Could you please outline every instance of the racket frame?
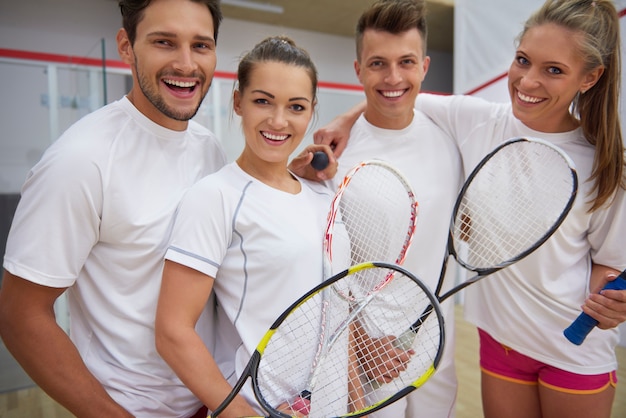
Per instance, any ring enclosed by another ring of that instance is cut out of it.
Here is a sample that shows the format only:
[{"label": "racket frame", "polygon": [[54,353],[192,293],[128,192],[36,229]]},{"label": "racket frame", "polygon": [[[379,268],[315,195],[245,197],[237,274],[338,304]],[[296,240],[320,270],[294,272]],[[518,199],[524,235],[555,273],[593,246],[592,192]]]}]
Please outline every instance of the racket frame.
[{"label": "racket frame", "polygon": [[[439,303],[443,303],[450,297],[470,285],[491,274],[515,263],[532,253],[553,235],[567,217],[576,199],[578,188],[578,178],[574,162],[562,149],[547,141],[539,138],[529,137],[515,137],[501,143],[485,156],[472,171],[460,190],[455,203],[449,229],[447,247],[447,253],[443,261],[437,286],[434,293]],[[460,258],[454,246],[454,232],[458,212],[462,205],[466,192],[474,179],[485,165],[501,150],[506,147],[521,142],[535,142],[548,147],[562,157],[569,169],[572,177],[572,192],[561,213],[551,227],[532,245],[514,257],[487,268],[478,268],[471,266]],[[447,266],[450,256],[453,256],[456,262],[465,269],[475,272],[474,276],[455,286],[451,289],[440,295],[446,275]],[[402,348],[404,344],[409,344],[415,334],[419,331],[420,325],[432,312],[428,306],[411,327],[398,337],[398,347]]]},{"label": "racket frame", "polygon": [[[543,139],[531,137],[514,137],[500,144],[485,156],[472,171],[463,185],[459,193],[454,207],[449,230],[447,246],[448,253],[443,262],[435,294],[438,298],[439,302],[443,303],[446,299],[468,286],[487,276],[513,264],[528,256],[546,242],[558,229],[566,218],[574,204],[577,194],[579,184],[575,164],[565,152],[553,144]],[[462,205],[466,191],[471,185],[473,180],[484,166],[501,150],[506,147],[520,142],[535,142],[548,147],[560,155],[569,167],[572,178],[572,191],[569,199],[561,213],[551,227],[531,246],[514,257],[487,268],[478,268],[471,266],[460,258],[454,246],[454,238],[455,222],[458,212]],[[440,295],[445,277],[449,256],[453,256],[456,262],[465,269],[475,272],[474,276]]]},{"label": "racket frame", "polygon": [[[319,284],[303,295],[289,306],[274,322],[260,341],[240,377],[227,397],[209,416],[215,418],[225,409],[236,396],[250,377],[254,394],[261,407],[268,413],[270,418],[290,418],[291,416],[277,410],[273,406],[268,404],[260,390],[258,383],[258,372],[263,354],[269,342],[281,324],[296,310],[308,300],[343,278],[367,269],[378,268],[390,270],[401,273],[413,281],[424,293],[429,299],[432,309],[439,318],[439,334],[438,349],[432,363],[424,374],[408,385],[387,398],[379,401],[360,410],[342,415],[339,417],[361,417],[378,410],[402,398],[421,386],[434,374],[441,360],[445,345],[445,327],[443,314],[436,297],[428,287],[419,279],[411,273],[396,264],[374,261],[354,265]],[[347,319],[342,326],[347,327],[349,322]],[[340,333],[341,329],[337,329],[334,334]]]},{"label": "racket frame", "polygon": [[382,160],[372,159],[362,161],[351,168],[342,180],[332,201],[328,216],[326,229],[324,237],[324,253],[327,257],[328,262],[332,265],[332,247],[333,233],[337,216],[340,211],[340,202],[345,192],[355,175],[366,166],[371,165],[376,165],[384,168],[393,174],[401,183],[407,192],[408,197],[411,202],[410,219],[409,225],[400,254],[393,260],[378,260],[385,261],[399,265],[402,265],[412,242],[413,236],[416,228],[419,211],[419,205],[411,186],[407,179],[396,169],[390,164]]}]

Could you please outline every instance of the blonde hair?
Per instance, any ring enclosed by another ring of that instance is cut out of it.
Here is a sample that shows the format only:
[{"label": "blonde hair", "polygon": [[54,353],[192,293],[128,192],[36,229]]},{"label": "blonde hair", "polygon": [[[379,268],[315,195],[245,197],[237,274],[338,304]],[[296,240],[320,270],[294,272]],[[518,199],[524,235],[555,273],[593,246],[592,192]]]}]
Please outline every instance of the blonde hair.
[{"label": "blonde hair", "polygon": [[588,142],[595,146],[594,162],[590,180],[594,182],[592,191],[596,192],[590,211],[594,211],[606,203],[610,203],[619,187],[626,188],[624,150],[619,113],[619,100],[621,76],[621,57],[619,17],[613,3],[608,0],[548,0],[527,21],[517,41],[522,38],[529,29],[544,24],[556,24],[578,34],[571,39],[585,63],[585,70],[589,71],[601,67],[605,70],[597,83],[586,92],[580,92],[572,102],[572,114],[579,119],[584,135]]}]

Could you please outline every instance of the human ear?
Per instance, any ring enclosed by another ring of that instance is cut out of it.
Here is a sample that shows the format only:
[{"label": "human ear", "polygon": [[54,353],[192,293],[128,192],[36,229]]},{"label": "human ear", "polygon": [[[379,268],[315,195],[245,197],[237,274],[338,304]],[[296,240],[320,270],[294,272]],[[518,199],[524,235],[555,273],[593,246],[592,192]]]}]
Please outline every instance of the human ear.
[{"label": "human ear", "polygon": [[584,94],[596,84],[604,72],[604,66],[599,66],[586,74],[583,82],[580,88],[581,94]]},{"label": "human ear", "polygon": [[429,56],[425,56],[423,60],[423,74],[422,83],[424,80],[426,75],[427,75],[430,63],[430,58]]},{"label": "human ear", "polygon": [[355,72],[357,77],[361,83],[362,85],[361,76],[361,69],[360,64],[358,60],[355,60],[354,62],[354,66]]},{"label": "human ear", "polygon": [[238,116],[241,116],[241,94],[239,90],[235,90],[233,94],[233,109]]},{"label": "human ear", "polygon": [[117,43],[118,53],[122,61],[127,64],[132,65],[134,62],[134,55],[131,43],[126,32],[123,28],[118,31],[116,38]]}]

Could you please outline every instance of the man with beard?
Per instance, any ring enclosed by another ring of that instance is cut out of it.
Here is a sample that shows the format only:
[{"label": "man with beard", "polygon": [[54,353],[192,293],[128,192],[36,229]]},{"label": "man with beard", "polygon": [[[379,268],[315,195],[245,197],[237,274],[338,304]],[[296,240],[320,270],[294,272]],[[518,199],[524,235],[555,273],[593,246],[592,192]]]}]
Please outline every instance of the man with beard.
[{"label": "man with beard", "polygon": [[[157,354],[154,344],[154,321],[165,250],[176,207],[183,192],[198,180],[222,167],[226,161],[222,148],[212,133],[191,120],[211,85],[216,63],[216,39],[222,17],[218,0],[120,0],[119,4],[123,18],[123,27],[116,36],[120,58],[132,68],[133,86],[127,96],[90,114],[73,124],[49,149],[28,174],[10,232],[3,266],[5,270],[0,293],[0,332],[8,349],[39,386],[77,417],[124,417],[133,416],[177,417],[206,416],[206,410]],[[71,319],[70,338],[56,323],[53,304],[67,290]],[[200,325],[199,331],[210,348],[212,328]],[[205,321],[211,320],[210,308],[203,315]]]}]

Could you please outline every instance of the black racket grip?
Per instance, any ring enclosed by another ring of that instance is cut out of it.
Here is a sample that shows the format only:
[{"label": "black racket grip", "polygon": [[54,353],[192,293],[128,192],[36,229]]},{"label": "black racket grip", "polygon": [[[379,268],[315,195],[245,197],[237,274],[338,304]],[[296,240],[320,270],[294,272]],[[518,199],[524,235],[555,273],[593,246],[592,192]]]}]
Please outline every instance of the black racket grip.
[{"label": "black racket grip", "polygon": [[327,154],[325,152],[321,151],[316,151],[318,152],[315,152],[312,160],[310,164],[315,169],[319,171],[324,170],[329,164],[329,158]]},{"label": "black racket grip", "polygon": [[[563,334],[570,342],[576,345],[581,345],[587,336],[598,323],[599,322],[583,312],[573,321],[571,325],[564,330]],[[607,284],[603,289],[623,290],[626,289],[626,269],[615,279]]]},{"label": "black racket grip", "polygon": [[429,305],[424,311],[416,322],[412,324],[410,328],[398,336],[393,342],[394,347],[405,351],[410,349],[422,324],[433,311],[432,305]]}]

